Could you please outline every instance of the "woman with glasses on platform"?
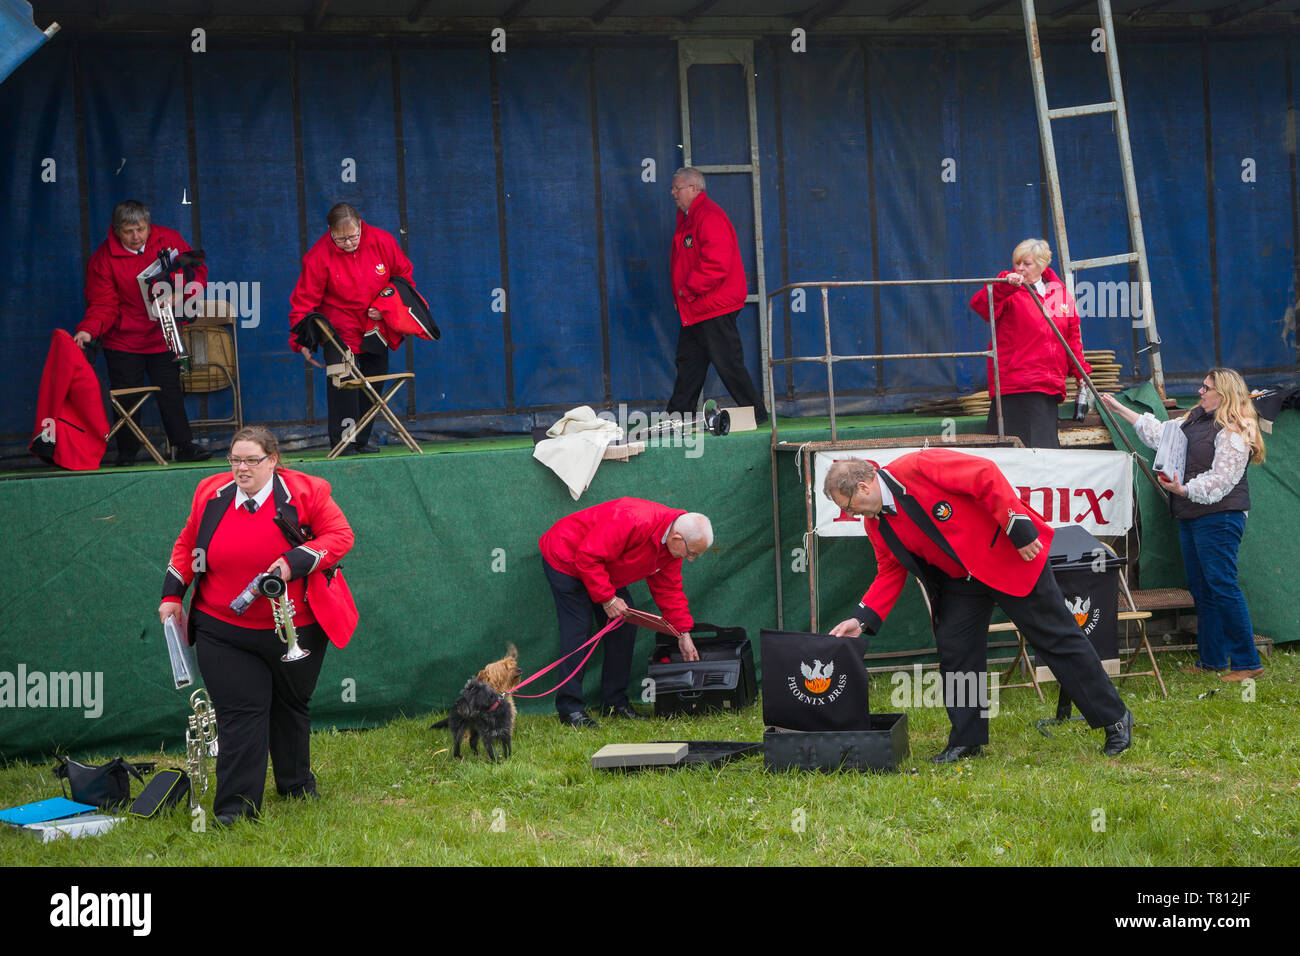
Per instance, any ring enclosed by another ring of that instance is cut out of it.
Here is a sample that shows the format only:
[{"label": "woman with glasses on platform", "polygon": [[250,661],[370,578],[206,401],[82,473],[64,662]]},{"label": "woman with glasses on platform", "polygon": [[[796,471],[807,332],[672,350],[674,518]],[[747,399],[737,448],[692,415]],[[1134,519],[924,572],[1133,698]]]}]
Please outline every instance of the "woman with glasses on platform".
[{"label": "woman with glasses on platform", "polygon": [[[327,232],[314,243],[302,260],[302,273],[291,295],[290,328],[296,328],[311,313],[320,313],[331,323],[341,343],[353,352],[362,375],[367,377],[388,374],[389,349],[384,343],[364,334],[382,314],[370,305],[395,276],[412,282],[412,264],[392,235],[363,221],[355,207],[341,202],[332,207],[327,215]],[[347,421],[358,422],[369,406],[363,409],[361,390],[336,388],[327,384],[329,444],[334,448],[343,437]],[[354,434],[354,440],[342,452],[343,456],[379,450],[367,444],[374,421]],[[341,355],[327,342],[324,346],[325,365],[340,363]],[[311,348],[292,343],[316,367],[323,367],[311,356]]]},{"label": "woman with glasses on platform", "polygon": [[[1250,505],[1247,464],[1265,462],[1265,447],[1255,409],[1243,378],[1232,369],[1212,368],[1200,386],[1201,401],[1178,420],[1188,443],[1183,484],[1158,476],[1159,483],[1170,493],[1172,512],[1179,520],[1179,533],[1188,585],[1197,610],[1198,661],[1184,672],[1200,674],[1227,670],[1221,679],[1232,682],[1258,677],[1264,672],[1255,644],[1249,612],[1237,579],[1237,557]],[[1107,407],[1134,427],[1140,439],[1152,448],[1159,446],[1163,424],[1148,412],[1141,415],[1121,405],[1111,394],[1101,395]]]},{"label": "woman with glasses on platform", "polygon": [[[351,528],[330,494],[330,485],[320,478],[279,467],[277,439],[264,427],[246,427],[234,435],[228,458],[233,472],[204,478],[196,490],[189,518],[175,543],[165,577],[160,620],[181,616],[184,593],[194,584],[188,621],[188,640],[196,646],[197,661],[216,714],[218,735],[217,783],[213,806],[218,824],[227,825],[244,816],[255,817],[261,810],[269,749],[277,791],[284,797],[314,798],[317,784],[309,766],[310,699],[319,675],[328,641],[342,648],[349,640],[358,618],[355,605],[336,564],[354,543]],[[299,644],[307,655],[284,661],[286,649],[273,620],[271,601],[249,585],[263,573],[279,576],[286,584]]]}]

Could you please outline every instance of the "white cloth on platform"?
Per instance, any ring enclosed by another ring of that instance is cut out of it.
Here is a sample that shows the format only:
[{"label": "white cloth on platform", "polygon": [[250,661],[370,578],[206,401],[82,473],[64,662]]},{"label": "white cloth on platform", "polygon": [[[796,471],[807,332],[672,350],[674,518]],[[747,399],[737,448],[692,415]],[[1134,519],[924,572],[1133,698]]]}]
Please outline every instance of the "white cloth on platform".
[{"label": "white cloth on platform", "polygon": [[565,483],[573,500],[577,501],[589,486],[610,442],[623,439],[623,431],[617,423],[599,418],[590,406],[581,406],[569,411],[547,431],[549,437],[535,445],[533,457],[556,473]]}]

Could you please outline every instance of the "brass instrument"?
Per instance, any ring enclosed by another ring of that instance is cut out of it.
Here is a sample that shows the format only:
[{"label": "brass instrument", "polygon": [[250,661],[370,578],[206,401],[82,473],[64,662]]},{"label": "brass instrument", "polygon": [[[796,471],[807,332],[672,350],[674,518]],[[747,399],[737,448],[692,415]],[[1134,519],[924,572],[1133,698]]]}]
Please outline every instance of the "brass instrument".
[{"label": "brass instrument", "polygon": [[280,659],[284,662],[292,662],[310,655],[310,651],[300,645],[293,619],[295,611],[295,604],[287,595],[287,585],[277,572],[265,575],[257,586],[259,591],[271,601],[275,626],[281,640],[288,645],[288,650]]},{"label": "brass instrument", "polygon": [[205,688],[199,688],[189,697],[193,714],[187,718],[186,749],[186,773],[190,781],[190,805],[192,809],[198,806],[199,790],[206,794],[208,786],[207,757],[217,757],[218,748],[216,715]]},{"label": "brass instrument", "polygon": [[149,312],[158,319],[165,343],[172,353],[181,373],[190,372],[191,357],[186,348],[174,310],[173,301],[179,297],[172,284],[179,277],[171,275],[174,270],[173,259],[177,250],[166,248],[160,250],[156,261],[139,274],[138,278]]}]

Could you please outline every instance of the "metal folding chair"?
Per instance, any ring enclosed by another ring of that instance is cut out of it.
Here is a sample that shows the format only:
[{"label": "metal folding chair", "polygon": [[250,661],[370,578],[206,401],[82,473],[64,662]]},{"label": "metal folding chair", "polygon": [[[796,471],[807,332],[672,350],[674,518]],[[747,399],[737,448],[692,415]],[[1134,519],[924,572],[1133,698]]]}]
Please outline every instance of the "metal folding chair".
[{"label": "metal folding chair", "polygon": [[[340,363],[327,366],[327,374],[336,387],[364,389],[371,398],[373,404],[353,427],[345,431],[340,441],[327,456],[327,460],[336,458],[375,417],[381,413],[409,450],[421,455],[423,451],[387,404],[407,381],[414,381],[414,372],[406,372],[367,377],[362,374],[351,351],[339,341],[329,323],[317,317],[316,325],[321,334],[342,356]],[[388,383],[386,392],[381,396],[375,385]]]}]

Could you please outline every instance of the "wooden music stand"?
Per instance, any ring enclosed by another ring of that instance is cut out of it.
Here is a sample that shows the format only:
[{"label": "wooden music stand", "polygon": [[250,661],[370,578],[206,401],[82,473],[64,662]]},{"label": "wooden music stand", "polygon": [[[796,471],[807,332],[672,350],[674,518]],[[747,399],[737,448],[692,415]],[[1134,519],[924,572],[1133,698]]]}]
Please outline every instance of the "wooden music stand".
[{"label": "wooden music stand", "polygon": [[[119,416],[105,437],[107,443],[124,424],[134,433],[157,463],[162,466],[167,466],[167,462],[150,441],[133,417],[150,396],[161,391],[159,386],[143,386],[134,388],[110,389],[109,394],[111,403]],[[118,400],[133,396],[139,397],[128,412]]]},{"label": "wooden music stand", "polygon": [[[346,367],[346,375],[332,375],[338,388],[363,388],[370,396],[373,404],[353,427],[345,432],[340,441],[327,456],[327,460],[336,458],[378,414],[382,414],[409,450],[422,455],[422,450],[389,407],[387,402],[409,381],[413,381],[415,377],[413,372],[396,373],[369,377],[363,375],[356,363],[355,355],[337,339],[333,329],[328,322],[319,317],[314,320],[323,337],[342,355],[341,364]],[[382,383],[391,383],[385,393],[381,396],[375,385]]]}]

